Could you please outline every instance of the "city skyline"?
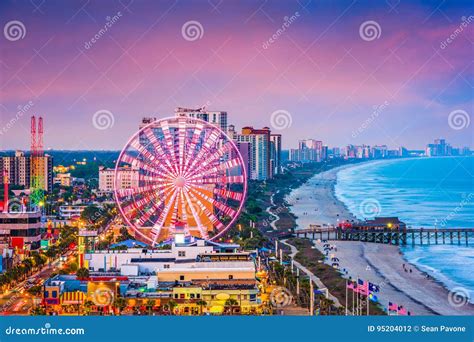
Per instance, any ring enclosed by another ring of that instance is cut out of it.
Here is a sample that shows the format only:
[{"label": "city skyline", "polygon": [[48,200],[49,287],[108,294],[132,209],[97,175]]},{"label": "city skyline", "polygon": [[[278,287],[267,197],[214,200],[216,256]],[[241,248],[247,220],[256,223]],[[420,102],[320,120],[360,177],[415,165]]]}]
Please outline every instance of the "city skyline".
[{"label": "city skyline", "polygon": [[[310,2],[218,4],[186,4],[179,2],[160,2],[152,12],[148,6],[133,1],[126,5],[79,2],[74,6],[6,2],[0,5],[2,26],[16,20],[24,25],[24,37],[20,40],[3,34],[0,89],[3,100],[1,105],[0,149],[28,149],[29,119],[30,115],[42,115],[45,120],[45,149],[98,150],[119,150],[137,129],[137,123],[143,116],[172,117],[175,106],[202,107],[229,112],[229,123],[237,126],[270,127],[274,133],[282,134],[284,150],[295,147],[300,139],[315,138],[330,146],[387,144],[391,148],[402,146],[412,149],[421,149],[436,138],[445,138],[455,146],[472,146],[472,129],[469,123],[473,107],[472,88],[474,77],[470,57],[472,49],[472,19],[463,3],[446,4],[435,1],[405,4],[385,2],[341,2],[332,6]],[[93,126],[93,116],[99,112],[111,112],[113,124],[105,130]],[[450,113],[459,113],[468,122],[460,129],[449,124]],[[282,130],[272,119],[272,113],[290,115]],[[362,24],[374,22],[375,37],[362,30]],[[185,24],[196,21],[197,37],[185,30]],[[105,32],[99,33],[109,23]]]}]

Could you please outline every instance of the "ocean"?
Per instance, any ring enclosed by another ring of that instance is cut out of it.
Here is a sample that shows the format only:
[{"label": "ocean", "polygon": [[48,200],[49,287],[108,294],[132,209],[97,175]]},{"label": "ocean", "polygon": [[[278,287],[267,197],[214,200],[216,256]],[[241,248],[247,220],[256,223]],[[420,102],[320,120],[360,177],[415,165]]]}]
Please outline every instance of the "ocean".
[{"label": "ocean", "polygon": [[[366,163],[338,171],[335,194],[358,219],[371,218],[375,216],[397,216],[410,227],[443,228],[474,228],[474,157],[439,157],[435,158],[421,158],[389,160]],[[449,289],[469,295],[470,301],[474,303],[474,246],[431,245],[427,246],[404,247],[402,251],[406,259],[441,282]]]}]

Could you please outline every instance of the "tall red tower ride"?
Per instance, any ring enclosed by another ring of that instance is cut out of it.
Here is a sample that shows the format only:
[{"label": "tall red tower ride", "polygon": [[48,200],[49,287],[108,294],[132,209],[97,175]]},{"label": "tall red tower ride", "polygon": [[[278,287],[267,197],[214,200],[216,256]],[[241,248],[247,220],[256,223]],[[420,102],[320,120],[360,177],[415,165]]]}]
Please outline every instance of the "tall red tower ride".
[{"label": "tall red tower ride", "polygon": [[45,166],[44,165],[45,162],[43,156],[44,156],[43,143],[43,118],[39,116],[38,122],[38,126],[36,126],[36,116],[31,116],[31,137],[30,166],[31,170],[30,175],[30,185],[31,193],[30,197],[32,204],[37,205],[43,200],[44,194],[43,192],[45,188],[44,179]]}]

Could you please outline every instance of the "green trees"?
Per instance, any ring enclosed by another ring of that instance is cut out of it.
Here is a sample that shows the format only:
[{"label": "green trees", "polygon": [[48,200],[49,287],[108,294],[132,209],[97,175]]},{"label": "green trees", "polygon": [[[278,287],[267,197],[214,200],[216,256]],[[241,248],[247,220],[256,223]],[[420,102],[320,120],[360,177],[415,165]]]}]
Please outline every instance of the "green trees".
[{"label": "green trees", "polygon": [[207,306],[207,302],[201,299],[197,301],[196,304],[200,306],[200,314],[204,313],[203,312],[203,307],[206,306]]},{"label": "green trees", "polygon": [[119,315],[127,305],[127,303],[125,299],[121,297],[117,297],[118,298],[115,298],[113,306],[114,305],[119,311]]},{"label": "green trees", "polygon": [[46,310],[42,307],[38,306],[34,308],[30,311],[30,314],[33,316],[46,315]]},{"label": "green trees", "polygon": [[233,315],[234,313],[234,309],[239,303],[234,298],[231,298],[227,299],[224,306],[230,310],[230,314]]},{"label": "green trees", "polygon": [[38,252],[35,251],[31,253],[31,257],[35,266],[38,268],[42,267],[46,262],[46,257],[43,256],[38,253]]},{"label": "green trees", "polygon": [[86,301],[85,301],[83,305],[84,309],[84,313],[87,315],[89,315],[91,312],[92,308],[94,305],[94,303],[92,301],[88,300]]},{"label": "green trees", "polygon": [[81,219],[87,222],[91,223],[95,223],[102,215],[102,210],[98,207],[95,205],[90,205],[85,208],[81,214]]},{"label": "green trees", "polygon": [[76,276],[81,279],[85,279],[89,277],[89,270],[86,268],[79,268],[76,273]]},{"label": "green trees", "polygon": [[148,299],[145,304],[145,305],[147,309],[148,314],[150,315],[154,306],[156,305],[156,300],[152,299]]},{"label": "green trees", "polygon": [[27,292],[34,296],[38,296],[40,295],[42,291],[42,287],[39,285],[35,285],[37,286],[33,286],[27,290]]},{"label": "green trees", "polygon": [[126,227],[122,227],[121,229],[120,227],[120,235],[117,239],[118,242],[124,241],[129,239],[133,239],[133,238],[129,233],[127,228]]},{"label": "green trees", "polygon": [[168,306],[172,315],[174,314],[174,310],[176,307],[178,305],[176,301],[172,300],[171,299],[168,303]]}]

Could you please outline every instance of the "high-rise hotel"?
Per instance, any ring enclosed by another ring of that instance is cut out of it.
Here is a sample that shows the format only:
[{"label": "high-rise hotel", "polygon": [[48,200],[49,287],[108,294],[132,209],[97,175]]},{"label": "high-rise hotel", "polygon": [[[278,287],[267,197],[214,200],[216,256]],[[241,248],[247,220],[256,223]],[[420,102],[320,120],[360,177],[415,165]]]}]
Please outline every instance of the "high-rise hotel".
[{"label": "high-rise hotel", "polygon": [[250,179],[255,180],[265,180],[273,178],[273,175],[281,173],[281,134],[272,134],[269,127],[265,127],[261,129],[256,129],[250,126],[243,127],[240,134],[236,132],[234,125],[229,125],[228,134],[236,143],[244,159],[244,162],[248,163],[248,174]]},{"label": "high-rise hotel", "polygon": [[[22,151],[16,151],[14,155],[8,156],[0,157],[0,173],[2,176],[5,170],[8,176],[9,184],[22,186],[29,189],[32,185],[32,180],[31,157]],[[44,191],[51,192],[53,184],[53,159],[50,155],[40,156],[39,170],[41,174],[43,174],[42,180],[43,180],[42,188]]]},{"label": "high-rise hotel", "polygon": [[200,119],[204,121],[208,122],[220,128],[223,132],[227,132],[228,121],[227,120],[227,112],[223,111],[208,111],[204,108],[193,109],[178,107],[175,110],[175,116],[180,117],[178,116],[183,116],[187,117]]},{"label": "high-rise hotel", "polygon": [[[210,111],[205,108],[192,109],[180,107],[175,108],[175,117],[183,117],[196,118],[210,123],[218,127],[224,132],[228,134],[230,138],[234,140],[238,148],[247,167],[247,172],[249,179],[256,180],[266,180],[281,172],[281,159],[282,139],[281,134],[272,134],[269,127],[264,127],[260,129],[256,129],[250,126],[242,128],[241,133],[237,133],[234,125],[228,125],[228,115],[226,111]],[[157,118],[148,117],[143,119],[140,125],[140,129],[153,122],[157,121]]]}]

